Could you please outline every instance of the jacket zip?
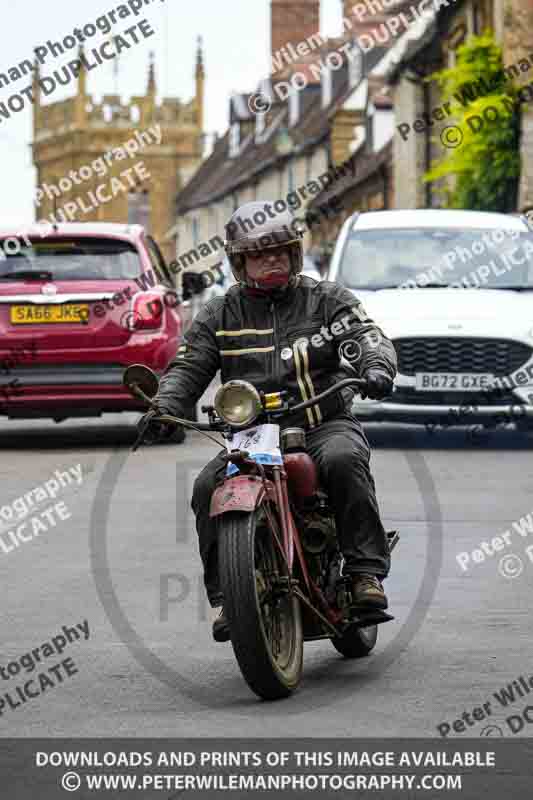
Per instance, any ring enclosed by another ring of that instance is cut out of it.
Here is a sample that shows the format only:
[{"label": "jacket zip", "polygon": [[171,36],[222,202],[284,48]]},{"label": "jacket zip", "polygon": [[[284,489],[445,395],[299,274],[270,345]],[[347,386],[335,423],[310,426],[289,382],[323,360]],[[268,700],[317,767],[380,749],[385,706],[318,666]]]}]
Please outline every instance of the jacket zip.
[{"label": "jacket zip", "polygon": [[277,316],[274,303],[272,301],[270,309],[273,315],[273,326],[274,350],[273,355],[274,361],[273,370],[275,382],[275,391],[279,391],[281,378],[279,374],[279,354],[278,356],[279,347],[277,333]]}]

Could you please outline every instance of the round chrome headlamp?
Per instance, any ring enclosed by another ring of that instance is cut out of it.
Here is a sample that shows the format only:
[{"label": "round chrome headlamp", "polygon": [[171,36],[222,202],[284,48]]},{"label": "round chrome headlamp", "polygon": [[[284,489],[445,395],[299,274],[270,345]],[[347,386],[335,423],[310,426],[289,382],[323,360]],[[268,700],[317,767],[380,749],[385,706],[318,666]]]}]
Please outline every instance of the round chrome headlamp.
[{"label": "round chrome headlamp", "polygon": [[245,428],[253,424],[263,409],[260,395],[253,385],[243,380],[232,380],[220,386],[215,395],[214,406],[219,417],[225,422],[236,428]]}]

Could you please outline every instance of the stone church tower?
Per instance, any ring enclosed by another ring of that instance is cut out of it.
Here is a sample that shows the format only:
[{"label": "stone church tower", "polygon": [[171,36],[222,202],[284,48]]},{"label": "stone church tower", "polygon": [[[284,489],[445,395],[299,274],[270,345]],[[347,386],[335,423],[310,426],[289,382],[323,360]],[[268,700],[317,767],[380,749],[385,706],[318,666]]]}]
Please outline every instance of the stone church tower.
[{"label": "stone church tower", "polygon": [[[167,236],[175,221],[175,197],[201,163],[203,151],[204,95],[205,76],[201,45],[199,40],[195,75],[196,91],[192,101],[183,104],[178,98],[166,98],[158,105],[156,98],[157,90],[154,64],[151,56],[146,94],[132,97],[130,103],[123,103],[119,95],[105,95],[98,105],[87,92],[87,74],[84,66],[77,76],[77,95],[64,101],[44,105],[39,70],[36,64],[34,75],[33,159],[37,172],[37,188],[43,190],[36,194],[36,220],[49,219],[52,213],[58,221],[139,223],[144,225],[160,246],[169,261],[175,256],[175,241]],[[138,142],[139,150],[131,157],[119,159],[119,151],[128,140]],[[132,168],[128,181],[121,177],[121,172]],[[101,167],[103,157],[107,155],[106,172]],[[97,193],[99,197],[110,198],[104,202],[94,201]],[[98,168],[90,166],[98,159],[101,163]],[[70,211],[65,216],[65,207],[68,202]]]}]

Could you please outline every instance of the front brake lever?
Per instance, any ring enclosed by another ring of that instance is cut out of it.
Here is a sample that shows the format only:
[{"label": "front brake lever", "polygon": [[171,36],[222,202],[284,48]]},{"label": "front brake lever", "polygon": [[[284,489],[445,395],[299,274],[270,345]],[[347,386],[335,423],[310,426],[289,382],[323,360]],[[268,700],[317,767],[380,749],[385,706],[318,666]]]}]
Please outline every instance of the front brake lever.
[{"label": "front brake lever", "polygon": [[143,442],[145,431],[146,433],[146,428],[144,428],[139,434],[133,446],[132,447],[132,452],[136,452],[140,446]]},{"label": "front brake lever", "polygon": [[151,419],[147,419],[144,424],[140,430],[137,438],[132,448],[132,452],[136,452],[140,446],[143,442],[146,432],[150,423]]}]

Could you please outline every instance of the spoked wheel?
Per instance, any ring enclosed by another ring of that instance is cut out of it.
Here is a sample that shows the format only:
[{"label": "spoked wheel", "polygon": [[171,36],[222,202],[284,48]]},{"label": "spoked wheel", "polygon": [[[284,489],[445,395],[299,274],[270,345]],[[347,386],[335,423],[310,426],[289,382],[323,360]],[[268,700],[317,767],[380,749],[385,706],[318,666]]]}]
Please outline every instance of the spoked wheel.
[{"label": "spoked wheel", "polygon": [[[262,698],[271,700],[288,696],[297,686],[301,676],[303,656],[303,638],[300,601],[293,595],[289,595],[286,567],[275,541],[264,508],[259,508],[250,513],[237,512],[225,515],[220,519],[218,544],[220,581],[224,600],[224,608],[230,628],[232,645],[241,671],[250,688]],[[278,539],[281,533],[276,523]]]},{"label": "spoked wheel", "polygon": [[366,656],[372,651],[376,644],[378,631],[378,625],[371,625],[364,628],[358,628],[354,626],[349,626],[341,637],[331,639],[333,645],[337,651],[347,658],[358,658]]}]

